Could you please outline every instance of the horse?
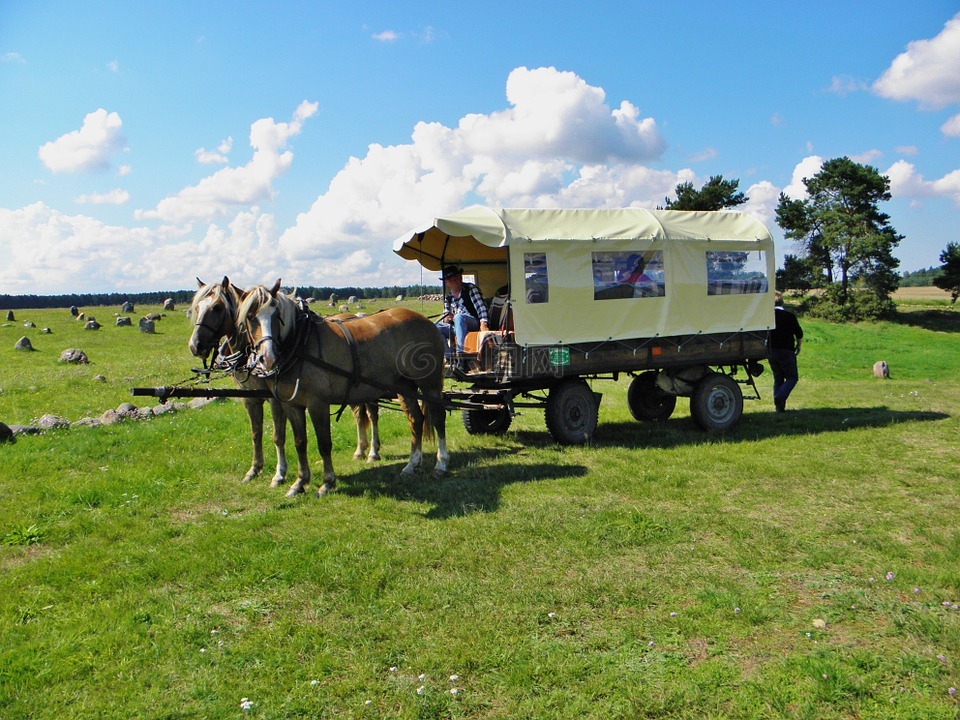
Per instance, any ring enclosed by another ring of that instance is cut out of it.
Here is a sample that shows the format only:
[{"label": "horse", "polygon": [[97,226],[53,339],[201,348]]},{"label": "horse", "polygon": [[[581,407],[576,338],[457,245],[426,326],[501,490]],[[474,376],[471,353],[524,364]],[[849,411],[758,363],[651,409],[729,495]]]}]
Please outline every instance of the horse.
[{"label": "horse", "polygon": [[[246,359],[247,345],[237,330],[236,315],[242,290],[231,284],[226,275],[221,282],[206,284],[197,277],[199,288],[192,300],[189,315],[196,320],[189,342],[191,354],[206,360],[223,339],[224,344],[215,362],[227,366],[223,351],[234,360],[231,373],[238,388],[250,390],[269,390],[264,381],[241,367],[237,361]],[[379,406],[372,404],[358,404],[351,407],[357,423],[358,445],[354,457],[372,462],[380,459],[379,452],[380,444],[378,424]],[[264,466],[262,443],[264,398],[242,398],[250,421],[253,451],[252,463],[241,482],[247,482],[259,476]],[[288,411],[278,399],[270,399],[274,430],[273,439],[277,455],[277,469],[269,486],[276,487],[284,482],[287,470],[285,450],[286,424]],[[298,461],[301,471],[308,463],[305,446],[302,456],[298,450]],[[293,407],[288,409],[295,414],[303,410]],[[368,428],[372,429],[370,441],[367,435]]]},{"label": "horse", "polygon": [[[286,403],[310,409],[323,465],[323,484],[316,493],[319,497],[335,487],[335,474],[332,466],[329,409],[331,404],[374,402],[383,397],[399,397],[411,429],[411,455],[401,474],[410,476],[421,466],[423,438],[436,434],[438,446],[434,475],[441,477],[446,473],[449,456],[446,445],[445,416],[442,397],[444,341],[431,320],[407,308],[392,308],[364,317],[355,317],[340,321],[323,318],[302,309],[291,296],[280,292],[280,279],[271,288],[256,286],[242,294],[237,319],[253,349],[250,365],[269,382],[275,395]],[[286,494],[290,497],[303,492],[310,478],[299,477]],[[305,428],[294,426],[295,437],[305,437]]]}]

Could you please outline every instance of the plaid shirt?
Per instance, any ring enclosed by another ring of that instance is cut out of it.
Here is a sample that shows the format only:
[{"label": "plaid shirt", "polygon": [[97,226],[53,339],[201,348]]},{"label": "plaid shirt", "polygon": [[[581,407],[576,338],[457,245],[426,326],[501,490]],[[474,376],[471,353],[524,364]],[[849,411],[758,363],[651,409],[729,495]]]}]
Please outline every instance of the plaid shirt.
[{"label": "plaid shirt", "polygon": [[478,319],[483,322],[488,322],[488,316],[487,309],[480,291],[475,284],[468,283],[463,283],[461,289],[461,293],[459,297],[455,297],[449,293],[445,294],[444,299],[444,312],[453,316],[460,314],[474,315],[469,310],[464,301],[463,297],[464,293],[469,293],[469,297],[476,311]]}]

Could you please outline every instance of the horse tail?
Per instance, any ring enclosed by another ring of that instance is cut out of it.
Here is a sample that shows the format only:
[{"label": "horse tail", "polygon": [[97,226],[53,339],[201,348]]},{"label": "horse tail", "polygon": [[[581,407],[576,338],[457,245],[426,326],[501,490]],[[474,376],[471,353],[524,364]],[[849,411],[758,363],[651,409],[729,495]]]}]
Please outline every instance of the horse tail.
[{"label": "horse tail", "polygon": [[[420,403],[414,400],[423,417],[421,433],[421,439],[424,441],[433,441],[435,435],[429,403]],[[401,408],[407,416],[411,426],[412,431],[414,427],[413,417],[409,411],[410,404],[403,395],[399,395],[398,398]]]},{"label": "horse tail", "polygon": [[428,402],[420,403],[423,414],[423,437],[426,442],[433,442],[435,437],[431,408],[431,403]]}]

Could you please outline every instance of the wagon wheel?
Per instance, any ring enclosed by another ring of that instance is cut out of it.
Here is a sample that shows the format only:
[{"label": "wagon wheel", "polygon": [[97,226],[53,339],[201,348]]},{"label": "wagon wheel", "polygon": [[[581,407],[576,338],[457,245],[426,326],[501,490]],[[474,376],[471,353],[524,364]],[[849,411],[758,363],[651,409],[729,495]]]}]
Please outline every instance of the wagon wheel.
[{"label": "wagon wheel", "polygon": [[550,391],[546,404],[545,415],[547,428],[556,441],[562,444],[581,444],[589,440],[597,427],[599,400],[584,380],[577,378],[564,381]]},{"label": "wagon wheel", "polygon": [[509,428],[512,421],[512,415],[506,407],[494,409],[484,409],[462,410],[462,417],[463,424],[469,435],[503,435]]},{"label": "wagon wheel", "polygon": [[724,431],[734,426],[741,418],[743,407],[743,397],[738,383],[728,376],[717,373],[712,373],[703,378],[696,386],[690,401],[691,415],[701,429],[709,431]]},{"label": "wagon wheel", "polygon": [[634,419],[643,422],[659,422],[667,420],[672,414],[676,405],[676,395],[665,392],[656,384],[657,372],[645,372],[635,377],[628,388],[627,399],[629,409]]}]

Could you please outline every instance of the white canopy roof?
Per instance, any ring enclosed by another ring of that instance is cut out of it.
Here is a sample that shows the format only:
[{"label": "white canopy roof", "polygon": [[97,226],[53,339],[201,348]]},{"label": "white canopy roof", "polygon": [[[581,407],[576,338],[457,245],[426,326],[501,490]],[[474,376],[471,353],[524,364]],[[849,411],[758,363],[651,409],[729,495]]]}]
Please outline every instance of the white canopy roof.
[{"label": "white canopy roof", "polygon": [[468,263],[506,258],[505,248],[514,240],[541,241],[660,239],[721,240],[772,240],[770,233],[764,225],[749,215],[737,212],[715,212],[652,210],[637,208],[609,209],[494,209],[481,206],[472,206],[458,212],[436,218],[430,223],[406,233],[394,242],[393,250],[405,259],[416,260],[429,270],[439,270],[444,262]]}]

